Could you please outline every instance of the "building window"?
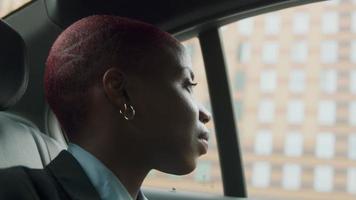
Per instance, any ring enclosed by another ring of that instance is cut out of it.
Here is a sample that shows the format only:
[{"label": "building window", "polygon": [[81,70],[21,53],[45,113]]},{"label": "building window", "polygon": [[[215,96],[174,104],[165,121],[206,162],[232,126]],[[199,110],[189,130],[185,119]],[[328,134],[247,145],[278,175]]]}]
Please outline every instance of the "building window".
[{"label": "building window", "polygon": [[185,50],[187,55],[190,56],[191,60],[194,56],[195,48],[194,50],[195,46],[192,44],[184,44]]},{"label": "building window", "polygon": [[349,137],[348,144],[349,142],[348,147],[348,155],[349,159],[354,160],[356,160],[356,134],[354,133],[355,134],[350,134]]},{"label": "building window", "polygon": [[276,89],[277,81],[277,76],[275,71],[273,70],[263,70],[260,76],[260,88],[262,92],[272,92]]},{"label": "building window", "polygon": [[293,18],[293,32],[296,34],[307,34],[309,30],[309,15],[306,13],[296,13]]},{"label": "building window", "polygon": [[244,89],[245,85],[246,78],[245,76],[245,72],[240,70],[239,69],[236,73],[235,78],[235,90],[240,91],[242,91]]},{"label": "building window", "polygon": [[211,163],[208,161],[203,161],[198,163],[194,173],[194,179],[199,182],[209,182],[211,179]]},{"label": "building window", "polygon": [[356,12],[353,12],[351,15],[351,31],[354,33],[356,33]]},{"label": "building window", "polygon": [[336,113],[336,106],[335,102],[328,100],[322,100],[324,101],[320,101],[318,107],[318,120],[321,125],[332,125],[335,123]]},{"label": "building window", "polygon": [[287,119],[289,123],[296,124],[302,123],[304,119],[304,102],[303,102],[299,100],[294,100],[289,102],[288,101],[287,110]]},{"label": "building window", "polygon": [[322,134],[318,134],[316,140],[316,150],[315,148],[316,157],[324,159],[329,159],[333,158],[334,154],[335,138],[335,136],[331,133],[320,133]]},{"label": "building window", "polygon": [[265,19],[265,24],[264,29],[265,27],[265,33],[268,35],[275,35],[279,33],[280,31],[281,23],[281,19],[279,15],[275,14],[270,14],[266,15],[264,19]]},{"label": "building window", "polygon": [[272,139],[272,135],[270,131],[262,130],[263,131],[259,131],[256,135],[255,146],[255,153],[258,155],[269,155],[272,153],[273,145]]},{"label": "building window", "polygon": [[293,62],[299,63],[303,63],[307,61],[308,53],[308,47],[306,42],[300,41],[295,43],[294,43],[291,50],[291,58]]},{"label": "building window", "polygon": [[294,93],[300,93],[304,91],[305,87],[305,74],[303,70],[297,69],[293,69],[289,74],[289,90]]},{"label": "building window", "polygon": [[342,0],[329,0],[325,2],[326,4],[331,5],[336,5],[340,4],[340,1]]},{"label": "building window", "polygon": [[333,64],[337,62],[338,60],[338,43],[335,41],[323,41],[321,44],[321,49],[320,47],[321,55],[320,53],[321,58],[320,58],[322,63],[327,64]]},{"label": "building window", "polygon": [[275,107],[274,102],[270,100],[262,100],[259,105],[258,118],[259,122],[262,123],[272,123],[274,121],[274,117]]},{"label": "building window", "polygon": [[269,163],[267,162],[257,162],[255,163],[254,163],[252,171],[252,184],[254,187],[265,188],[269,186],[270,182],[271,168]]},{"label": "building window", "polygon": [[251,58],[251,45],[248,43],[242,43],[239,45],[238,52],[238,59],[240,63],[244,63],[248,62]]},{"label": "building window", "polygon": [[349,124],[352,125],[356,125],[356,101],[352,101],[351,103],[350,101],[349,108]]},{"label": "building window", "polygon": [[334,69],[330,69],[326,70],[323,70],[320,75],[320,85],[321,91],[325,92],[326,93],[332,93],[336,92],[337,88],[337,71]]},{"label": "building window", "polygon": [[333,168],[329,166],[321,165],[319,165],[315,167],[314,172],[314,189],[318,192],[328,192],[332,191],[333,187],[333,176],[334,176],[333,172]]},{"label": "building window", "polygon": [[351,72],[350,70],[350,79],[349,84],[350,92],[354,94],[356,93],[356,70],[352,70]]},{"label": "building window", "polygon": [[279,54],[279,45],[275,43],[267,43],[263,46],[262,59],[263,63],[268,64],[273,64],[277,63]]},{"label": "building window", "polygon": [[283,174],[282,185],[284,189],[293,190],[297,190],[300,188],[301,178],[301,168],[299,165],[293,164],[284,164],[283,169]]},{"label": "building window", "polygon": [[352,194],[356,194],[356,168],[350,168],[348,169],[347,178],[347,191]]},{"label": "building window", "polygon": [[323,14],[322,19],[322,33],[327,34],[334,34],[338,32],[339,30],[339,16],[337,12],[327,12]]},{"label": "building window", "polygon": [[249,18],[241,20],[237,23],[238,27],[238,30],[241,35],[249,36],[250,35],[253,33],[254,26],[254,22],[253,18]]},{"label": "building window", "polygon": [[243,104],[242,106],[243,102],[240,100],[234,100],[234,108],[235,112],[234,112],[236,119],[236,120],[240,120],[242,119],[243,111]]},{"label": "building window", "polygon": [[303,152],[303,138],[301,134],[297,132],[292,132],[288,134],[287,133],[284,147],[284,151],[286,156],[294,157],[301,156]]},{"label": "building window", "polygon": [[355,64],[356,62],[356,51],[355,53],[356,49],[356,40],[352,40],[350,43],[351,47],[350,45],[350,51],[349,53],[350,57],[350,61]]}]

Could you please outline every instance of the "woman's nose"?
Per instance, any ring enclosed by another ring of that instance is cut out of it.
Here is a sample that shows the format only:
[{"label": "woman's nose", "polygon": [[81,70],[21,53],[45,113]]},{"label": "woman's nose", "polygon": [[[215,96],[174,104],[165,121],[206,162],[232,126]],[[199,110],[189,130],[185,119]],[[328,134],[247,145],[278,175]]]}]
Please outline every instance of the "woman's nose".
[{"label": "woman's nose", "polygon": [[209,122],[210,121],[212,117],[210,112],[202,105],[200,105],[199,108],[199,120],[205,124]]}]

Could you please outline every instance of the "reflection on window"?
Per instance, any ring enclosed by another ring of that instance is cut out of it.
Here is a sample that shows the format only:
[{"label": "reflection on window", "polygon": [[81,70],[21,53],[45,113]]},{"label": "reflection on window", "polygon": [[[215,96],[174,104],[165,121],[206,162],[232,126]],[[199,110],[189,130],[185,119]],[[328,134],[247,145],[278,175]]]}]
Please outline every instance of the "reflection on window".
[{"label": "reflection on window", "polygon": [[[233,98],[243,105],[243,115],[236,122],[239,132],[249,197],[259,199],[294,200],[338,199],[347,200],[355,200],[356,190],[356,69],[356,0],[329,0],[279,11],[246,19],[226,26],[226,31],[221,33]],[[242,50],[245,44],[252,48],[247,55],[248,59],[242,59]],[[249,31],[242,32],[235,27],[246,27],[248,21],[253,22]],[[243,90],[239,85],[238,74],[242,74]],[[235,58],[237,49],[239,57]]]},{"label": "reflection on window", "polygon": [[[152,170],[146,179],[143,185],[146,187],[152,187],[178,191],[185,191],[223,194],[221,176],[215,137],[215,130],[213,121],[212,120],[206,125],[210,132],[209,149],[207,154],[199,158],[196,168],[192,173],[184,176],[178,176],[165,174],[154,170]],[[191,59],[192,69],[195,76],[195,82],[199,83],[193,90],[193,97],[206,108],[211,113],[211,106],[203,60],[199,43],[197,37],[182,43],[185,47],[186,53]]]},{"label": "reflection on window", "polygon": [[18,8],[31,1],[32,0],[1,0],[0,3],[0,18],[1,18],[7,15]]}]

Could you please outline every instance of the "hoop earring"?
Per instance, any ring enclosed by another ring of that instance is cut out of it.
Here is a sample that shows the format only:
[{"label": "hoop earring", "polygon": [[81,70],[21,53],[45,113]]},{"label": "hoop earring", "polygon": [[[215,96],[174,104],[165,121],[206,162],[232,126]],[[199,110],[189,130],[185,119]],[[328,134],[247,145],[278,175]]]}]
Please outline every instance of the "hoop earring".
[{"label": "hoop earring", "polygon": [[135,108],[134,110],[133,106],[129,105],[129,108],[125,102],[124,104],[124,110],[123,112],[120,108],[120,114],[122,114],[124,118],[124,119],[128,121],[133,119],[135,115]]}]

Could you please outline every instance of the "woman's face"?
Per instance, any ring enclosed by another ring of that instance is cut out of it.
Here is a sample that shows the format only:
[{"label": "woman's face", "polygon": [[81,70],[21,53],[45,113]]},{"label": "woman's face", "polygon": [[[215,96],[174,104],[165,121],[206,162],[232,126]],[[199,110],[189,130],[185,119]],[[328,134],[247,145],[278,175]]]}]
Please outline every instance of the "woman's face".
[{"label": "woman's face", "polygon": [[178,174],[186,174],[195,169],[196,163],[196,159],[201,155],[207,152],[208,129],[204,125],[210,120],[211,116],[193,97],[194,87],[194,75],[191,69],[191,65],[185,54],[181,51],[171,49],[162,54],[153,57],[151,63],[147,63],[148,67],[143,76],[134,78],[133,84],[128,85],[132,104],[135,108],[136,112],[135,118],[132,122],[134,128],[141,140],[141,147],[138,148],[150,163],[151,167],[167,173]]}]

